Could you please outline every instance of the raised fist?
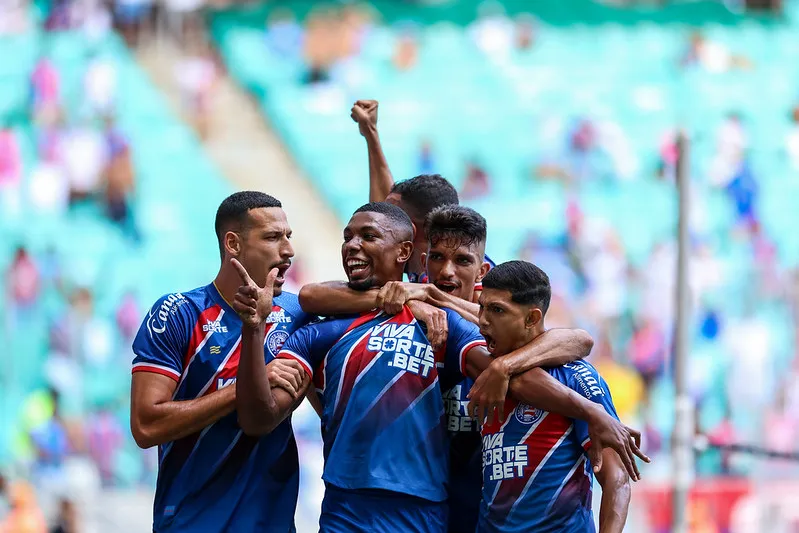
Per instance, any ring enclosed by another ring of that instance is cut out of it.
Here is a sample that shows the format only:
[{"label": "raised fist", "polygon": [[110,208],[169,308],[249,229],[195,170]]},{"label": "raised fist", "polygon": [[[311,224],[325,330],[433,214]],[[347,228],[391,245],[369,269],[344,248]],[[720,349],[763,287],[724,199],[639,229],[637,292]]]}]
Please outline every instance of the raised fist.
[{"label": "raised fist", "polygon": [[357,100],[351,110],[351,117],[354,122],[358,123],[360,133],[365,136],[371,131],[375,131],[377,125],[378,101],[374,100]]}]

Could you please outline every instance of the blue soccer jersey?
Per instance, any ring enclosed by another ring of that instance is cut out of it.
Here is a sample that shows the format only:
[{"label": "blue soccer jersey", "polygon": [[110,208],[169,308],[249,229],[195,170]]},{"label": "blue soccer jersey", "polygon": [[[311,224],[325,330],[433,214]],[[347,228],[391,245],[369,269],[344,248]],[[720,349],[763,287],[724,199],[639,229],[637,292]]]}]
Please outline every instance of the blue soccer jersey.
[{"label": "blue soccer jersey", "polygon": [[[593,479],[592,468],[586,452],[590,445],[587,423],[540,410],[508,398],[505,405],[506,421],[483,426],[483,499],[480,506],[479,533],[518,533],[536,531],[585,533],[595,531],[591,507],[591,495]],[[607,385],[592,365],[583,360],[547,370],[554,378],[591,400],[602,405],[611,416],[617,417]]]},{"label": "blue soccer jersey", "polygon": [[323,480],[336,487],[349,490],[375,489],[407,494],[435,502],[443,502],[447,496],[446,487],[448,476],[448,444],[440,380],[451,384],[462,379],[464,359],[469,350],[485,343],[477,328],[447,308],[449,336],[445,347],[434,353],[421,326],[406,306],[401,313],[393,316],[377,311],[354,317],[328,319],[302,328],[286,342],[279,356],[299,360],[314,381],[323,403],[322,426],[325,461]]},{"label": "blue soccer jersey", "polygon": [[[237,422],[237,413],[232,413],[202,431],[159,447],[159,467],[154,506],[154,531],[254,531],[287,533],[294,530],[294,514],[298,493],[299,472],[298,457],[290,420],[285,420],[270,434],[260,438],[244,435]],[[152,372],[166,376],[177,382],[174,400],[192,400],[235,383],[239,361],[242,323],[236,313],[223,299],[214,284],[185,293],[170,294],[157,301],[143,323],[133,344],[134,353],[133,372]],[[264,343],[265,362],[273,359],[291,333],[309,321],[307,316],[301,309],[296,295],[285,292],[274,299],[273,313],[269,315]]]}]

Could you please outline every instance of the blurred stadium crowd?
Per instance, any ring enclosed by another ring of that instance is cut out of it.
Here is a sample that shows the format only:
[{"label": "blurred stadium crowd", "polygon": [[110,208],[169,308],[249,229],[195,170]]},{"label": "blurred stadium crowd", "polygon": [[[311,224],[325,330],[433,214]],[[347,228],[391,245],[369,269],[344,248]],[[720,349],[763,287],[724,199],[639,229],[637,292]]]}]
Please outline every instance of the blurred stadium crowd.
[{"label": "blurred stadium crowd", "polygon": [[[230,188],[202,152],[207,101],[213,98],[213,77],[222,69],[253,93],[292,154],[341,220],[367,198],[365,146],[347,112],[356,98],[380,99],[379,128],[395,180],[435,171],[456,184],[464,201],[485,215],[489,224],[488,254],[495,260],[530,259],[550,274],[554,289],[549,326],[580,326],[597,340],[592,359],[610,385],[618,412],[629,425],[645,429],[645,450],[655,461],[643,474],[651,483],[669,479],[674,400],[671,373],[676,255],[675,138],[679,127],[690,137],[693,314],[690,388],[698,406],[697,430],[718,444],[741,442],[790,453],[799,439],[799,256],[798,209],[799,136],[798,3],[787,3],[783,21],[714,20],[689,9],[675,21],[651,22],[575,6],[572,21],[563,12],[528,14],[510,4],[459,2],[457,18],[437,9],[382,4],[319,9],[308,2],[218,10],[207,15],[207,31],[220,56],[213,56],[205,45],[200,1],[119,0],[112,7],[94,0],[57,0],[53,3],[4,0],[0,13],[0,265],[5,273],[0,333],[5,354],[0,365],[0,468],[9,479],[26,478],[38,489],[45,516],[59,516],[63,531],[74,531],[74,513],[64,495],[88,493],[101,487],[152,486],[157,459],[155,450],[138,450],[128,433],[130,344],[148,304],[167,291],[210,278],[217,256],[213,239],[193,221],[210,215]],[[149,36],[153,10],[163,11],[166,26],[186,47],[186,61],[176,69],[197,131],[188,129],[172,115],[128,51]],[[711,450],[697,457],[698,475],[782,479],[799,475],[798,465]],[[0,521],[43,520],[23,483],[7,493],[15,512],[0,502]],[[318,423],[312,416],[295,417],[300,447],[316,445]],[[206,263],[175,268],[175,257],[206,257]],[[701,531],[722,531],[710,518]]]}]

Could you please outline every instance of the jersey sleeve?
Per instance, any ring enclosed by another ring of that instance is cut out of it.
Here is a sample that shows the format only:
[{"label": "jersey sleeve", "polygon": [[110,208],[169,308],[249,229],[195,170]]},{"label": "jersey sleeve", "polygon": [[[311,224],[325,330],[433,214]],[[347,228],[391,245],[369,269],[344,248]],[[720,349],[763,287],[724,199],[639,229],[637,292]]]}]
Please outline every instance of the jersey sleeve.
[{"label": "jersey sleeve", "polygon": [[[562,373],[561,381],[587,399],[602,406],[608,414],[619,420],[612,398],[611,393],[607,384],[594,367],[582,361],[578,361],[559,368]],[[588,450],[591,445],[587,422],[583,420],[574,420],[575,434],[584,450]]]},{"label": "jersey sleeve", "polygon": [[132,372],[149,372],[165,375],[179,383],[184,367],[184,360],[192,333],[193,326],[191,312],[191,306],[186,298],[179,293],[164,295],[151,308],[140,327],[132,346],[135,357],[133,361]]},{"label": "jersey sleeve", "polygon": [[465,358],[467,353],[473,348],[477,346],[485,346],[486,343],[477,326],[462,317],[454,311],[446,309],[448,320],[448,335],[445,354],[444,367],[448,374],[455,374],[466,378],[466,363]]},{"label": "jersey sleeve", "polygon": [[288,338],[278,354],[277,358],[297,360],[308,374],[313,380],[315,370],[321,365],[327,352],[338,338],[333,321],[314,321],[297,330]]}]

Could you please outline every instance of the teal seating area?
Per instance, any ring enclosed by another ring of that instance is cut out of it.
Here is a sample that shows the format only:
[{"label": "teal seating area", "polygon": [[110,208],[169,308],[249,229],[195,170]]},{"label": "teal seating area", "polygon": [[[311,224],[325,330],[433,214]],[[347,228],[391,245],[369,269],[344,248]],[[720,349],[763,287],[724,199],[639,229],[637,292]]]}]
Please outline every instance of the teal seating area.
[{"label": "teal seating area", "polygon": [[[528,50],[486,54],[476,46],[471,25],[480,9],[475,1],[425,9],[377,1],[372,4],[380,22],[365,29],[357,52],[331,66],[329,82],[307,86],[301,49],[294,55],[270,48],[265,23],[278,9],[272,5],[229,10],[212,15],[209,24],[232,77],[253,93],[291,153],[343,222],[367,198],[368,169],[365,144],[348,112],[355,99],[379,99],[379,132],[395,180],[419,175],[419,146],[425,141],[432,144],[436,171],[460,188],[468,160],[478,160],[492,180],[490,194],[467,203],[484,215],[489,225],[488,252],[497,262],[516,258],[526,237],[532,233],[545,242],[557,242],[567,231],[566,203],[575,196],[586,218],[607,220],[621,237],[629,265],[644,269],[657,244],[672,241],[676,235],[677,201],[674,184],[656,177],[664,135],[680,127],[690,138],[690,169],[695,213],[699,213],[692,237],[710,245],[728,269],[724,284],[701,298],[722,309],[729,324],[745,317],[767,321],[772,335],[773,357],[768,372],[775,386],[795,353],[795,334],[788,300],[759,298],[751,284],[754,266],[750,244],[735,237],[736,208],[728,193],[709,179],[720,124],[731,113],[740,113],[748,138],[747,158],[759,189],[755,208],[766,235],[776,245],[779,268],[789,271],[799,266],[799,212],[794,205],[799,182],[786,157],[784,139],[791,127],[790,111],[799,101],[799,50],[797,4],[788,2],[784,18],[767,20],[731,14],[719,3],[680,3],[660,12],[634,12],[583,2],[502,3],[509,17],[529,10],[538,18],[534,45]],[[581,116],[618,126],[633,164],[623,176],[612,165],[575,185],[537,179],[532,168],[559,154],[545,125],[554,118],[568,124]],[[721,342],[703,342],[697,331],[691,360],[719,378],[706,385],[711,391],[699,412],[703,427],[711,428],[724,417],[727,391],[724,376],[735,363]],[[719,73],[680,64],[695,31],[711,41],[747,58],[753,66]],[[651,409],[645,418],[667,438],[671,429],[673,395],[669,379],[653,384]],[[408,31],[416,37],[418,58],[414,67],[402,72],[391,63],[398,42]],[[732,417],[743,438],[761,439],[758,408],[734,411]],[[300,26],[314,11],[308,2],[285,2],[279,8],[284,19],[289,11]],[[641,310],[634,290],[626,306],[633,314]],[[615,347],[625,346],[629,332],[614,340]]]},{"label": "teal seating area", "polygon": [[[83,32],[46,33],[38,31],[19,36],[0,36],[0,121],[12,125],[23,156],[24,177],[16,196],[6,189],[0,192],[0,270],[7,271],[17,245],[23,244],[37,260],[53,249],[66,287],[66,295],[48,286],[32,310],[12,316],[8,306],[3,306],[1,320],[15,326],[0,328],[0,343],[4,347],[0,377],[0,468],[31,453],[25,442],[29,413],[24,412],[29,393],[45,386],[44,365],[49,353],[48,332],[54,320],[68,308],[66,297],[74,288],[87,287],[93,292],[95,315],[112,322],[124,294],[133,292],[142,313],[159,297],[168,291],[187,290],[207,282],[215,273],[218,251],[213,232],[213,215],[220,201],[232,191],[205,155],[195,134],[176,118],[119,37],[112,33],[98,42],[88,40]],[[131,208],[141,239],[136,244],[92,202],[77,204],[64,214],[48,215],[33,210],[28,193],[29,175],[36,162],[35,130],[28,116],[29,77],[42,52],[52,60],[60,76],[62,103],[68,125],[82,120],[82,78],[89,59],[99,56],[112,59],[117,75],[115,120],[131,145],[136,187]],[[129,342],[115,336],[112,359],[100,364],[82,360],[84,398],[66,402],[63,408],[67,416],[85,415],[100,406],[112,407],[127,434],[131,354]],[[117,458],[120,484],[139,480],[140,452],[128,437],[124,453]]]}]

